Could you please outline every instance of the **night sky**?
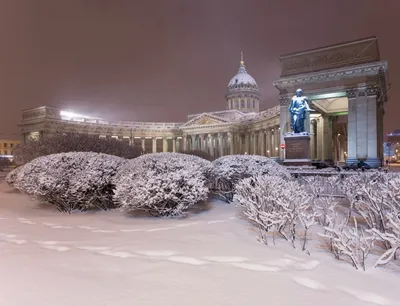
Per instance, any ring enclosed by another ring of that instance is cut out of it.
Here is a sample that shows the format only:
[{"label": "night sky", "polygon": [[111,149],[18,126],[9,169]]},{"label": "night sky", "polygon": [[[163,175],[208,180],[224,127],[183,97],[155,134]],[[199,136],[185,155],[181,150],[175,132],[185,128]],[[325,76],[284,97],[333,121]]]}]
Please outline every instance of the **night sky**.
[{"label": "night sky", "polygon": [[249,72],[259,84],[262,96],[261,110],[278,104],[278,92],[272,85],[272,81],[278,79],[280,72],[279,55],[370,36],[378,36],[382,59],[388,60],[391,88],[389,95],[391,100],[386,106],[385,133],[400,127],[399,113],[400,83],[400,0],[394,0],[216,0],[149,0],[145,1],[123,0],[0,0],[0,99],[1,107],[0,134],[19,134],[18,124],[21,117],[21,110],[46,105],[115,120],[161,121],[185,121],[187,114],[226,109],[225,96],[229,80],[236,74],[240,59],[240,51],[244,51],[244,59]]}]

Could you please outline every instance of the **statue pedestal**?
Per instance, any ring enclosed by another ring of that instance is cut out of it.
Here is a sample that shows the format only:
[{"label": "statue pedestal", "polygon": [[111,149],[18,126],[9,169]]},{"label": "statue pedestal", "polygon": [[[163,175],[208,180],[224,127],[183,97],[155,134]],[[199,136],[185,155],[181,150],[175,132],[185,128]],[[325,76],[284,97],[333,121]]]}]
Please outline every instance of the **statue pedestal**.
[{"label": "statue pedestal", "polygon": [[311,166],[312,162],[310,156],[310,137],[309,133],[306,132],[302,133],[287,133],[284,138],[285,142],[285,159],[283,164],[289,166]]}]

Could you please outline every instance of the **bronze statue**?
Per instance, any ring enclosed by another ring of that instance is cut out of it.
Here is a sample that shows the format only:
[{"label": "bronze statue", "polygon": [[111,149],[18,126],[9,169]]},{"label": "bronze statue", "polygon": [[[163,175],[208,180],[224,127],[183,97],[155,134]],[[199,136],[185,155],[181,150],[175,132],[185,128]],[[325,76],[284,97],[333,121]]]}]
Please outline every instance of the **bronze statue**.
[{"label": "bronze statue", "polygon": [[294,134],[295,133],[302,133],[306,131],[305,128],[305,121],[307,113],[313,111],[309,106],[308,103],[308,99],[305,95],[304,97],[302,89],[297,89],[296,94],[292,99],[289,107],[289,111],[291,115],[291,128]]}]

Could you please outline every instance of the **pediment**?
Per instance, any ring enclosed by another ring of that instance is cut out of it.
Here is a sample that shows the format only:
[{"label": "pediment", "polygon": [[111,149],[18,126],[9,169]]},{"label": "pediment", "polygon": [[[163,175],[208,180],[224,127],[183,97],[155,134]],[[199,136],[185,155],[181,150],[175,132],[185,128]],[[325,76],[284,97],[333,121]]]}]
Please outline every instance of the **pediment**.
[{"label": "pediment", "polygon": [[222,124],[230,122],[227,119],[219,117],[214,115],[206,114],[201,114],[184,124],[182,127],[201,126],[206,126]]}]

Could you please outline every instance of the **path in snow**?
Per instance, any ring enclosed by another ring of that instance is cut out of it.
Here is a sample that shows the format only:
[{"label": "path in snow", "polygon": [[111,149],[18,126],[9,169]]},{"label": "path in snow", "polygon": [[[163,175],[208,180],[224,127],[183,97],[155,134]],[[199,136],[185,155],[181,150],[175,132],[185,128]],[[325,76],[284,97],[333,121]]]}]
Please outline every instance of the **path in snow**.
[{"label": "path in snow", "polygon": [[276,246],[266,246],[256,242],[256,232],[235,207],[216,201],[211,210],[182,220],[126,217],[118,211],[65,215],[45,207],[39,207],[24,196],[4,191],[0,193],[0,285],[0,305],[14,306],[31,305],[86,305],[194,305],[327,305],[396,305],[400,298],[397,287],[399,276],[377,269],[372,273],[358,272],[347,264],[341,264],[330,256],[315,252],[310,256],[292,248],[285,241],[278,241]]}]

